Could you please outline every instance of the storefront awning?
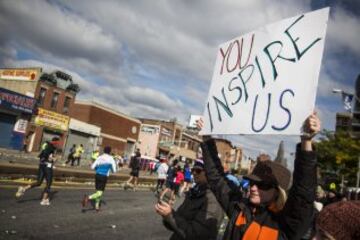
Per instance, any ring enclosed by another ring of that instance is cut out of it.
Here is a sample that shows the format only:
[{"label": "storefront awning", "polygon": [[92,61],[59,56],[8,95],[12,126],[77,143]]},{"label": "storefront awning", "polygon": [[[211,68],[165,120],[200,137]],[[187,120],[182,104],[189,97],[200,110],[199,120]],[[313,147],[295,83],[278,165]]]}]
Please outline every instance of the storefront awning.
[{"label": "storefront awning", "polygon": [[72,130],[78,131],[84,133],[95,136],[100,136],[101,128],[95,125],[94,125],[84,122],[78,120],[73,118],[71,118],[70,121],[69,128]]}]

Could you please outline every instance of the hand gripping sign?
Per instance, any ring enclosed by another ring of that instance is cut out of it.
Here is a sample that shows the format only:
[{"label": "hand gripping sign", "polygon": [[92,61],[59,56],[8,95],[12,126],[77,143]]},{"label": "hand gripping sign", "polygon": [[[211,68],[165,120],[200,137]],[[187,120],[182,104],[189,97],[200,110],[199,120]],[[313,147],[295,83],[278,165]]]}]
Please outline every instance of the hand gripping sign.
[{"label": "hand gripping sign", "polygon": [[224,43],[219,46],[210,90],[204,113],[204,126],[200,134],[276,134],[297,135],[301,134],[301,127],[305,119],[312,113],[315,103],[317,85],[325,39],[326,30],[329,12],[329,8],[322,9],[284,20],[267,26]]}]

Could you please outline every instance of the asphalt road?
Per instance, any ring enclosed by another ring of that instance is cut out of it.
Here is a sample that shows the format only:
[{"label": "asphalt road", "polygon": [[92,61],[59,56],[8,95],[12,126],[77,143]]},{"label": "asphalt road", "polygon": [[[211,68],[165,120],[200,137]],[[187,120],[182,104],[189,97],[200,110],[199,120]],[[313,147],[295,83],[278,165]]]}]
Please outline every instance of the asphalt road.
[{"label": "asphalt road", "polygon": [[40,201],[41,189],[34,189],[29,191],[18,201],[14,197],[17,188],[6,188],[0,185],[0,239],[13,240],[11,239],[51,240],[82,239],[86,240],[97,239],[105,239],[109,240],[116,239],[144,240],[149,239],[160,240],[169,238],[171,234],[162,224],[161,217],[156,214],[154,210],[154,206],[156,199],[151,191],[137,191],[139,192],[107,189],[104,194],[102,208],[99,213],[90,209],[84,212],[81,211],[81,200],[84,194],[93,192],[92,190],[74,189],[53,189],[52,201],[50,206],[40,206]]}]

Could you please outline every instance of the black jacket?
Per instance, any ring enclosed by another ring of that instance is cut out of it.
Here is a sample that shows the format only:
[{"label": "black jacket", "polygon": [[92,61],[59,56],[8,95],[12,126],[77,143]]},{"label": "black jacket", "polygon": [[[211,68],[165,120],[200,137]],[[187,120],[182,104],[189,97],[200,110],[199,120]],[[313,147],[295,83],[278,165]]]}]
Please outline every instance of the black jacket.
[{"label": "black jacket", "polygon": [[140,157],[134,156],[133,156],[130,161],[129,167],[133,170],[131,171],[136,171],[140,170]]},{"label": "black jacket", "polygon": [[208,240],[216,239],[218,230],[223,218],[223,212],[214,195],[206,184],[204,185],[200,185],[193,188],[187,193],[183,203],[181,204],[179,208],[163,220],[165,227],[174,232],[170,239],[173,240],[181,239],[192,240]]},{"label": "black jacket", "polygon": [[[299,144],[297,145],[295,163],[293,177],[293,184],[289,192],[288,199],[282,211],[275,213],[271,212],[266,206],[257,207],[255,217],[252,213],[253,206],[246,200],[242,198],[240,192],[230,188],[225,177],[224,171],[217,153],[215,140],[211,139],[201,144],[208,181],[211,189],[222,207],[229,218],[229,222],[226,229],[223,239],[243,239],[244,234],[251,223],[255,221],[261,226],[267,226],[278,230],[278,239],[300,239],[304,234],[310,225],[314,210],[313,205],[315,198],[315,191],[317,183],[316,172],[316,156],[315,152],[310,152],[302,151]],[[241,231],[234,231],[235,227],[235,223],[241,211],[246,217],[248,223],[244,225]]]}]

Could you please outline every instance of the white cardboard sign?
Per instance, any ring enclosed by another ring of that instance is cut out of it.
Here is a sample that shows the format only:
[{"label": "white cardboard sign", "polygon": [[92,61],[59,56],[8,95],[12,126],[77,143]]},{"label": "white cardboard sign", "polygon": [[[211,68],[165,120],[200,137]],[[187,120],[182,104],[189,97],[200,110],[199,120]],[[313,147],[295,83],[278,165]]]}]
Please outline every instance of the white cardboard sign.
[{"label": "white cardboard sign", "polygon": [[203,116],[204,120],[204,126],[200,134],[276,134],[297,135],[301,133],[301,127],[304,121],[314,109],[318,79],[324,46],[326,30],[329,12],[328,7],[268,25],[260,29],[238,37],[220,45],[218,49],[216,62],[211,85]]}]

